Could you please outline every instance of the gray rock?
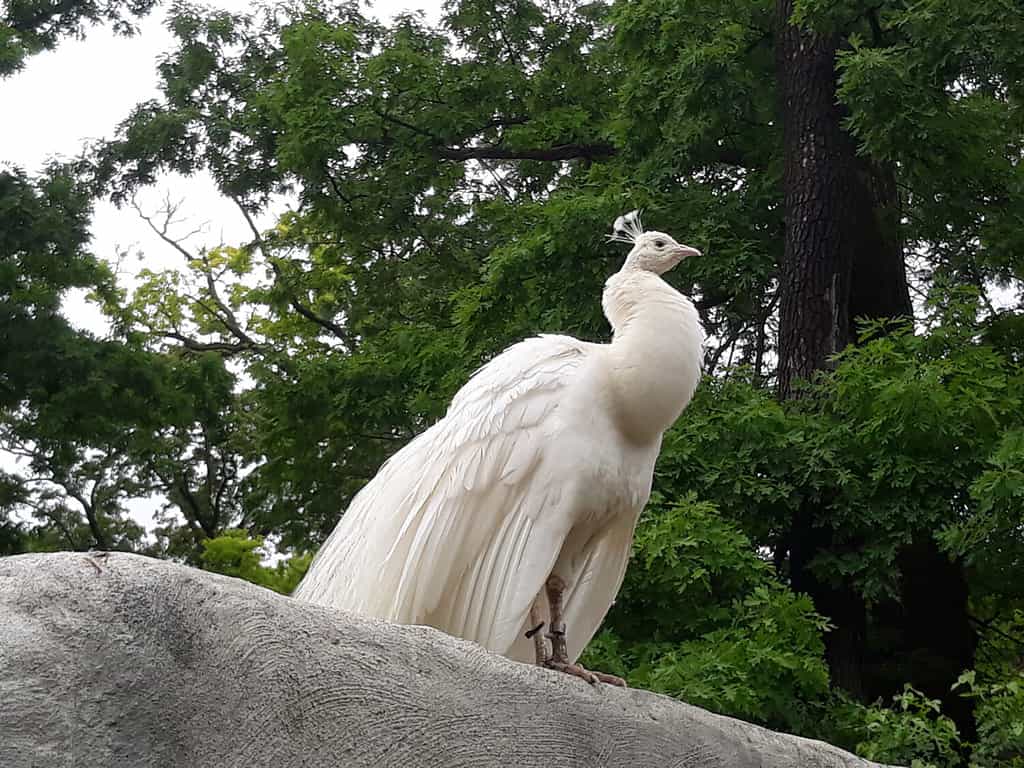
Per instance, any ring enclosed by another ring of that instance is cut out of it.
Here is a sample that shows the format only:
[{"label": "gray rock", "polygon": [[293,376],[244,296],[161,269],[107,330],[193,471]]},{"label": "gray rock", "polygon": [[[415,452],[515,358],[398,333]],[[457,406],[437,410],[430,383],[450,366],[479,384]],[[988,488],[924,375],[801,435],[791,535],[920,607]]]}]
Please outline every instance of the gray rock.
[{"label": "gray rock", "polygon": [[876,765],[820,742],[779,734],[642,691],[596,686],[553,672],[511,662],[429,628],[399,626],[303,604],[244,582],[126,553],[97,558],[77,552],[0,558],[0,766],[7,768],[113,768],[121,766],[296,768],[303,766],[374,766],[463,768],[601,766],[648,768],[805,768]]}]

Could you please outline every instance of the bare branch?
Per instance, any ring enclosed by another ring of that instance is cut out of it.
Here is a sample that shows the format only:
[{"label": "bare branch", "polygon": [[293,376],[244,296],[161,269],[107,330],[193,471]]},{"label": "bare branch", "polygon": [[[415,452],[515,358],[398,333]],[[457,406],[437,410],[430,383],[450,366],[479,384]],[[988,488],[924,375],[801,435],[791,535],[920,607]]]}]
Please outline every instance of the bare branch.
[{"label": "bare branch", "polygon": [[[203,271],[209,295],[216,306],[216,311],[197,300],[200,305],[220,321],[228,331],[248,347],[254,349],[259,349],[263,346],[249,336],[238,321],[230,307],[220,298],[208,260],[203,256]],[[160,239],[173,248],[189,262],[200,260],[181,245],[182,240],[173,238],[168,233],[176,207],[167,199],[164,210],[166,214],[163,225],[157,225],[152,218],[144,213],[133,198],[131,204],[137,213]],[[186,238],[202,230],[198,228],[187,235]]]},{"label": "bare branch", "polygon": [[188,261],[192,261],[196,259],[195,255],[191,253],[182,246],[180,241],[169,236],[168,231],[175,208],[168,202],[165,210],[167,213],[163,224],[159,226],[154,222],[152,218],[144,213],[133,197],[131,201],[132,206],[139,216],[162,241],[173,248]]}]

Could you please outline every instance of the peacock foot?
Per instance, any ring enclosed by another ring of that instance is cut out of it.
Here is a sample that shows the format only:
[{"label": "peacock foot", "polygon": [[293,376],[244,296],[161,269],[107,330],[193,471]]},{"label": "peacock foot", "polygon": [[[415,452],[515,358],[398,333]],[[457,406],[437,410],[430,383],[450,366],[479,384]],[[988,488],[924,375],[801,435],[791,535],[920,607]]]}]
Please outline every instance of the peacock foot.
[{"label": "peacock foot", "polygon": [[[626,688],[625,680],[616,676],[587,670],[580,665],[570,662],[567,648],[563,606],[563,599],[566,583],[561,577],[551,574],[545,584],[550,610],[550,623],[547,638],[551,641],[552,653],[541,657],[541,645],[537,645],[538,664],[542,666],[584,679],[591,684],[601,682]],[[536,629],[530,630],[536,640],[541,627],[537,625]]]},{"label": "peacock foot", "polygon": [[544,667],[584,679],[591,684],[604,683],[620,687],[627,687],[626,681],[617,676],[595,671],[588,670],[581,665],[558,660],[549,657],[543,662]]}]

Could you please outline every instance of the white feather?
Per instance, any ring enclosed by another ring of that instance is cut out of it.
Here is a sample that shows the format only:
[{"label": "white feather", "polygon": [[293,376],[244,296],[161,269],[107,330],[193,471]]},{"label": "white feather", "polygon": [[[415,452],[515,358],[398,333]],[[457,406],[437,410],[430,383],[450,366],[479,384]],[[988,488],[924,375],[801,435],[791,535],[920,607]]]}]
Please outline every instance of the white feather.
[{"label": "white feather", "polygon": [[[564,336],[544,335],[518,343],[479,369],[454,398],[445,417],[394,455],[354,499],[296,591],[296,598],[409,624],[429,624],[513,658],[532,661],[534,648],[524,635],[533,603],[545,604],[543,585],[553,572],[566,580],[565,611],[570,655],[574,660],[596,632],[619,588],[628,562],[634,527],[648,498],[662,435],[687,404],[699,380],[704,335],[692,304],[658,277],[687,251],[682,245],[664,257],[672,263],[650,265],[659,255],[638,241],[622,270],[608,281],[603,302],[616,334],[611,345],[592,344]],[[615,222],[634,241],[643,233],[637,211]]]},{"label": "white feather", "polygon": [[639,236],[643,234],[644,230],[640,217],[642,211],[638,210],[634,210],[626,214],[620,215],[615,221],[613,225],[613,233],[607,237],[609,241],[622,242],[630,244],[634,244]]}]

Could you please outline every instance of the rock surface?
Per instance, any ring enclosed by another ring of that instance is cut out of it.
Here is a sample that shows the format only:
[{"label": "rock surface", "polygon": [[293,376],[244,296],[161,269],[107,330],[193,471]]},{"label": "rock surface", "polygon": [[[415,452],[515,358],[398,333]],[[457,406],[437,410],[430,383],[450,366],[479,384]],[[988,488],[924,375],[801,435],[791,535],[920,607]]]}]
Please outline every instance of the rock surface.
[{"label": "rock surface", "polygon": [[77,552],[0,558],[0,766],[7,768],[117,768],[124,766],[295,768],[302,766],[364,766],[494,768],[499,766],[677,768],[865,768],[876,765],[820,742],[779,734],[642,691],[596,686],[553,672],[511,662],[429,628],[397,626],[304,604],[243,582],[170,563],[127,554],[95,557]]}]

